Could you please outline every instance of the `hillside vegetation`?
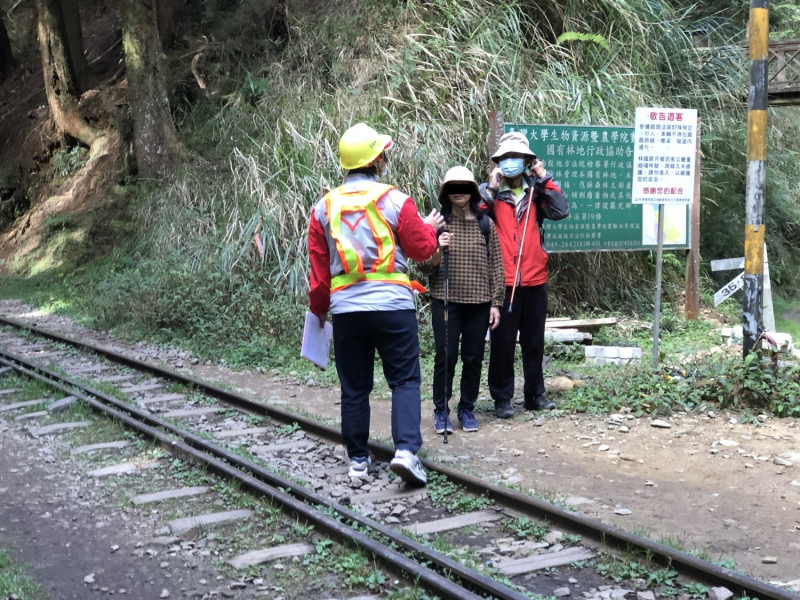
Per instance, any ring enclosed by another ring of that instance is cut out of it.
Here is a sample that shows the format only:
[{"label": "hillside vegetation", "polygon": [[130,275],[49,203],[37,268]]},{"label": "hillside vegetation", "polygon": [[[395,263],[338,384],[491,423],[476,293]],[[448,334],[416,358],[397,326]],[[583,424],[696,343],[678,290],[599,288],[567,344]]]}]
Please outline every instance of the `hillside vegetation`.
[{"label": "hillside vegetation", "polygon": [[[102,210],[50,216],[35,249],[6,258],[8,291],[85,317],[91,324],[167,341],[179,340],[208,356],[246,364],[273,364],[295,355],[306,294],[307,265],[305,236],[310,205],[342,177],[336,158],[337,140],[347,126],[362,120],[391,135],[397,144],[391,155],[390,178],[426,211],[436,197],[439,180],[448,167],[462,163],[484,177],[488,160],[489,112],[501,111],[507,121],[632,126],[635,106],[697,107],[702,120],[701,250],[706,298],[716,287],[707,268],[710,259],[741,255],[744,237],[747,60],[734,46],[745,44],[748,3],[620,0],[538,2],[533,0],[285,1],[187,2],[179,36],[167,51],[172,113],[184,148],[190,157],[173,177],[155,181],[126,177],[112,188]],[[655,256],[647,252],[554,255],[552,262],[551,309],[554,314],[578,316],[594,310],[632,315],[652,313]],[[767,233],[772,284],[790,296],[800,288],[800,264],[797,143],[800,126],[797,108],[770,109]],[[85,158],[80,144],[50,149],[49,176],[66,180],[77,174]],[[684,252],[665,257],[665,296],[677,303],[684,286]],[[775,27],[784,32],[798,22],[797,9],[788,2],[771,7]],[[254,235],[264,244],[261,256]]]}]

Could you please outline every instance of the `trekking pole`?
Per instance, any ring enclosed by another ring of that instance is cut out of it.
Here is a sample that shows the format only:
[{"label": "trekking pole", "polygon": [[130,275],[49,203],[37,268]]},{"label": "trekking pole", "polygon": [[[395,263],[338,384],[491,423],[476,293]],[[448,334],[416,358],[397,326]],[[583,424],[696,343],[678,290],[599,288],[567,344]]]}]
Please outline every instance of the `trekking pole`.
[{"label": "trekking pole", "polygon": [[444,309],[445,343],[444,356],[445,368],[444,387],[445,409],[445,422],[443,440],[444,445],[448,443],[447,419],[448,404],[449,402],[449,365],[448,356],[449,334],[449,312],[448,308],[449,298],[449,245],[443,247],[443,258],[444,284],[445,289],[444,296]]},{"label": "trekking pole", "polygon": [[521,262],[524,245],[524,242],[527,230],[529,217],[530,217],[534,188],[532,184],[530,190],[529,199],[525,221],[517,258],[517,262],[515,276],[509,303],[508,312],[511,313],[513,308],[513,302],[520,274]]}]

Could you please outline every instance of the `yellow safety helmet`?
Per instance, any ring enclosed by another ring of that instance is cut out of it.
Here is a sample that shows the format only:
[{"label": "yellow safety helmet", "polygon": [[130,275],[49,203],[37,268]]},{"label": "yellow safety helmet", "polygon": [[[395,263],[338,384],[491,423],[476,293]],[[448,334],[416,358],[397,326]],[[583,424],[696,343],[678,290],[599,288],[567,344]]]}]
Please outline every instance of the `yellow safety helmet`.
[{"label": "yellow safety helmet", "polygon": [[391,147],[393,143],[388,135],[378,134],[376,130],[364,123],[358,123],[347,130],[342,136],[339,143],[340,166],[348,171],[368,166],[385,150]]}]

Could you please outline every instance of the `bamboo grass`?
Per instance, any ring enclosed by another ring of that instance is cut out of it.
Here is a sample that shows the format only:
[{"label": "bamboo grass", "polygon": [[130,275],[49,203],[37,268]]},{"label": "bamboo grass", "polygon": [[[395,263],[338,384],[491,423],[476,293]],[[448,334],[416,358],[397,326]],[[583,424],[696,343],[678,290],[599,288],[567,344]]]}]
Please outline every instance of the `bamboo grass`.
[{"label": "bamboo grass", "polygon": [[[543,9],[531,1],[411,0],[400,3],[354,3],[362,9],[342,15],[332,8],[322,23],[312,15],[292,14],[284,46],[240,65],[251,77],[228,92],[203,130],[228,165],[215,178],[189,172],[174,183],[165,200],[143,212],[152,252],[182,256],[188,268],[198,273],[210,269],[222,273],[230,284],[261,287],[266,298],[290,297],[302,306],[307,290],[306,231],[311,205],[343,178],[337,159],[338,138],[349,125],[362,120],[391,135],[397,144],[390,152],[390,181],[414,197],[422,213],[433,207],[443,172],[457,163],[471,168],[479,179],[486,177],[489,152],[487,114],[500,109],[508,122],[631,125],[636,105],[697,107],[703,119],[704,147],[703,217],[711,219],[729,209],[744,163],[743,149],[737,142],[746,108],[741,101],[744,83],[743,58],[734,52],[715,54],[695,43],[689,31],[702,30],[714,46],[733,46],[743,39],[742,25],[715,13],[701,17],[701,6],[680,2],[633,0],[562,0]],[[653,267],[648,253],[614,253],[553,256],[551,290],[553,311],[577,312],[588,305],[639,311],[648,309]],[[679,295],[683,274],[670,272],[667,294]],[[256,230],[264,245],[263,258],[255,249]]]}]

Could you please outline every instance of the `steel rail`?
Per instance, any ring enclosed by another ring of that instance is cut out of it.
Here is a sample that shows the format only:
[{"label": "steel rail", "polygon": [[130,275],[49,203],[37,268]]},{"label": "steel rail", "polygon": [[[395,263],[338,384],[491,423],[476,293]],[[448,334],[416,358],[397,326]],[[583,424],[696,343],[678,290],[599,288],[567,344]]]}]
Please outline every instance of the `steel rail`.
[{"label": "steel rail", "polygon": [[[752,577],[712,563],[597,520],[567,511],[549,503],[425,459],[420,459],[425,468],[445,475],[455,483],[478,495],[487,495],[497,503],[518,511],[555,524],[605,545],[625,551],[635,549],[648,554],[655,561],[668,566],[709,585],[726,587],[742,596],[757,597],[761,600],[800,600],[800,596]],[[271,406],[260,404],[244,396],[163,367],[125,356],[115,351],[100,347],[31,325],[0,316],[0,322],[19,329],[27,330],[47,338],[93,351],[121,363],[194,386],[211,396],[236,405],[247,411],[268,415],[287,422],[296,422],[306,430],[335,441],[342,441],[338,430],[308,418]],[[393,456],[393,449],[370,440],[369,447],[376,456],[387,459]]]},{"label": "steel rail", "polygon": [[[476,594],[473,590],[501,600],[526,600],[527,596],[465,566],[384,525],[309,490],[205,439],[180,428],[141,409],[8,352],[0,351],[0,362],[16,370],[84,401],[96,410],[102,412],[155,439],[175,453],[185,456],[208,467],[224,477],[231,478],[279,503],[340,539],[351,540],[382,559],[392,568],[409,573],[413,579],[423,582],[432,591],[454,600],[479,600],[485,596]],[[313,506],[321,506],[351,522],[374,531],[405,550],[414,558],[434,564],[443,572],[450,572],[467,586],[460,585],[452,580],[379,542],[317,509]]]}]

